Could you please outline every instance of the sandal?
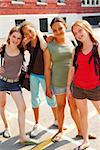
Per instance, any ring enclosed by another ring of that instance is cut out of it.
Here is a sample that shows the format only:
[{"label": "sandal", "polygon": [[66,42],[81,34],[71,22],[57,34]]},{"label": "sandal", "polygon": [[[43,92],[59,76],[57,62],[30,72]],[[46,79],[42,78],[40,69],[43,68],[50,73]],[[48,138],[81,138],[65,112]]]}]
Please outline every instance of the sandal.
[{"label": "sandal", "polygon": [[37,140],[33,139],[35,140],[29,138],[28,134],[27,136],[22,139],[19,140],[19,143],[25,145],[26,146],[31,145],[38,144]]},{"label": "sandal", "polygon": [[28,139],[24,141],[20,141],[19,143],[25,145],[26,146],[38,144],[37,140],[34,140]]},{"label": "sandal", "polygon": [[52,138],[51,141],[55,143],[56,142],[60,141],[60,140],[62,136],[62,132],[60,132],[56,133]]},{"label": "sandal", "polygon": [[78,150],[86,150],[89,146],[89,144],[85,144],[87,145],[83,144],[79,146],[78,145]]},{"label": "sandal", "polygon": [[[96,139],[96,135],[91,133],[89,133],[88,136],[89,139]],[[76,138],[79,139],[83,139],[83,136],[81,135],[76,135]]]},{"label": "sandal", "polygon": [[10,138],[11,136],[8,129],[5,129],[2,133],[3,137],[6,138]]}]

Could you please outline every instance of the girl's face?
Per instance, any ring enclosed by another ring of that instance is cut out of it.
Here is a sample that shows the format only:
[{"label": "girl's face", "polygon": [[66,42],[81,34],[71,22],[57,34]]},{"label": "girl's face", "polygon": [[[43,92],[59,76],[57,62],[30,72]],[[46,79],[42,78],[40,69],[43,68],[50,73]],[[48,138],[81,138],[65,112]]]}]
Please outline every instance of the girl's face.
[{"label": "girl's face", "polygon": [[55,22],[52,26],[52,30],[54,34],[55,38],[63,38],[66,32],[66,27],[62,24],[64,23],[59,22]]},{"label": "girl's face", "polygon": [[24,27],[23,26],[24,37],[31,40],[31,39],[35,39],[36,37],[36,32],[34,28],[28,25]]},{"label": "girl's face", "polygon": [[87,39],[89,36],[88,32],[84,29],[81,27],[77,25],[76,24],[73,28],[73,32],[75,37],[78,41],[83,42],[86,40],[87,40]]},{"label": "girl's face", "polygon": [[22,36],[20,32],[13,32],[10,36],[9,34],[10,44],[16,45],[14,46],[19,46],[22,40]]}]

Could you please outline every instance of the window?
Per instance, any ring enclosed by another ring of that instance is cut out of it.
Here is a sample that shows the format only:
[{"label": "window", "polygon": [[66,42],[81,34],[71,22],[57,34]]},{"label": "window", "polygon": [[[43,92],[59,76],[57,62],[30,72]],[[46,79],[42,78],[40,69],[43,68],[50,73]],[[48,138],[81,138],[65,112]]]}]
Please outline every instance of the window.
[{"label": "window", "polygon": [[57,0],[58,3],[64,3],[66,1],[64,0]]},{"label": "window", "polygon": [[66,17],[63,17],[63,18],[66,23]]},{"label": "window", "polygon": [[100,0],[81,0],[81,6],[90,7],[98,7],[96,6],[100,7]]},{"label": "window", "polygon": [[21,24],[21,23],[25,21],[25,19],[16,19],[15,22],[16,27],[17,26]]},{"label": "window", "polygon": [[12,4],[24,4],[24,0],[12,0]]},{"label": "window", "polygon": [[48,32],[48,19],[46,18],[41,18],[40,20],[39,18],[40,26],[40,31],[43,32]]},{"label": "window", "polygon": [[46,0],[37,0],[37,2],[46,3]]},{"label": "window", "polygon": [[37,5],[47,5],[47,0],[37,0]]}]

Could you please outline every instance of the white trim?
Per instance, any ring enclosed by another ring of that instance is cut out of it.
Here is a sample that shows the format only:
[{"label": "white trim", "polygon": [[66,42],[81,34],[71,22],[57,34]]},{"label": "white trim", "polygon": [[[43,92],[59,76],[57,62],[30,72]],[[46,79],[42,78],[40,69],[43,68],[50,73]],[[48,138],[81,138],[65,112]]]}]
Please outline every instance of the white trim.
[{"label": "white trim", "polygon": [[17,4],[22,5],[26,3],[24,2],[12,0],[11,3],[13,4]]},{"label": "white trim", "polygon": [[57,2],[57,5],[67,5],[65,3]]},{"label": "white trim", "polygon": [[45,2],[37,2],[37,5],[47,5],[47,3]]}]

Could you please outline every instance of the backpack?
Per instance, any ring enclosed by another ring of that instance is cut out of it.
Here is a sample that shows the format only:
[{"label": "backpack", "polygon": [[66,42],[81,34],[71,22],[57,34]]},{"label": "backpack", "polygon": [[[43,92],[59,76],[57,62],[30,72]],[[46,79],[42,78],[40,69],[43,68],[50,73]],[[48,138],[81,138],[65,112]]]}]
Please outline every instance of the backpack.
[{"label": "backpack", "polygon": [[2,51],[0,53],[1,57],[0,62],[0,66],[4,65],[3,64],[3,62],[4,58],[3,60],[5,51],[6,44],[5,44],[1,47]]},{"label": "backpack", "polygon": [[[100,75],[100,58],[98,52],[98,43],[95,43],[93,46],[92,50],[92,54],[89,59],[88,64],[90,64],[92,59],[94,59],[94,66],[96,75]],[[78,45],[75,49],[75,52],[73,62],[73,66],[75,66],[75,73],[76,71],[78,67],[77,61],[79,51],[80,53],[80,48]]]}]

